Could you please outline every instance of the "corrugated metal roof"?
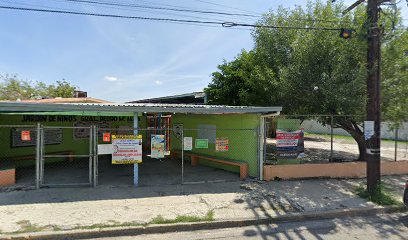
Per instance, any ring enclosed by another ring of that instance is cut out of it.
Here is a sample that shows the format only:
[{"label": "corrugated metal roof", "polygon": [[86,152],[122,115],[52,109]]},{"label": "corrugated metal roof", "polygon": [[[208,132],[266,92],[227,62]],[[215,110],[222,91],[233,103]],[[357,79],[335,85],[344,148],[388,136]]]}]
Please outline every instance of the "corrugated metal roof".
[{"label": "corrugated metal roof", "polygon": [[175,95],[160,97],[154,98],[142,99],[126,102],[129,103],[142,103],[155,102],[161,100],[167,100],[181,98],[186,97],[203,98],[205,97],[205,93],[203,92],[194,92],[190,93],[187,93]]},{"label": "corrugated metal roof", "polygon": [[33,112],[78,111],[109,112],[148,112],[152,113],[165,112],[186,113],[209,114],[245,113],[273,113],[282,111],[282,107],[264,107],[242,106],[207,105],[170,104],[142,103],[63,103],[59,104],[37,103],[13,102],[0,102],[0,112]]},{"label": "corrugated metal roof", "polygon": [[25,100],[21,100],[21,102],[43,103],[112,103],[109,101],[107,101],[99,99],[88,97],[85,97],[81,98],[55,98],[45,99]]}]

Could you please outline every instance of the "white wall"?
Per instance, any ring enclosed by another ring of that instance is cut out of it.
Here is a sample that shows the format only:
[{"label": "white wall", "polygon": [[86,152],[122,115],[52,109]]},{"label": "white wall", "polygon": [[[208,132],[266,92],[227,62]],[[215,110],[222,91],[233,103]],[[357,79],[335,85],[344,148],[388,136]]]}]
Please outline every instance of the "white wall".
[{"label": "white wall", "polygon": [[[314,120],[305,120],[301,125],[301,127],[305,129],[306,133],[307,132],[322,134],[330,134],[330,126],[324,126],[316,121]],[[390,129],[389,125],[391,124],[389,123],[385,122],[381,124],[381,138],[386,139],[394,139],[395,137],[395,131],[391,130]],[[399,130],[398,139],[398,140],[402,140],[407,141],[408,139],[408,122],[404,122],[406,123],[403,123]],[[349,135],[345,130],[338,128],[333,129],[333,131],[334,135],[342,135],[349,136]]]}]

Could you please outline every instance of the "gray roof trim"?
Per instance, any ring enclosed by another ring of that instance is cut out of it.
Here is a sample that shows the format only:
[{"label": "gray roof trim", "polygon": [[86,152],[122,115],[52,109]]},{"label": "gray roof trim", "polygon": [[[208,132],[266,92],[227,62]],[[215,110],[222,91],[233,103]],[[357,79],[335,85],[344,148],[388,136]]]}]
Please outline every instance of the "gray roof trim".
[{"label": "gray roof trim", "polygon": [[122,104],[110,103],[106,104],[94,103],[71,103],[57,104],[35,103],[13,102],[0,102],[0,112],[44,112],[79,111],[102,112],[147,112],[154,113],[165,112],[186,113],[209,114],[241,113],[260,113],[264,114],[269,113],[280,112],[283,107],[263,107],[241,106],[206,105],[169,104],[156,104],[150,103],[128,104]]}]

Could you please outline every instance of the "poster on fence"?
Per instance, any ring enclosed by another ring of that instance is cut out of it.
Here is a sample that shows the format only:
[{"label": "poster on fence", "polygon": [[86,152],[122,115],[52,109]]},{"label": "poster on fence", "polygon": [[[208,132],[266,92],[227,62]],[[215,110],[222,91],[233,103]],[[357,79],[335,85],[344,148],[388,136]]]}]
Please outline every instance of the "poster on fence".
[{"label": "poster on fence", "polygon": [[164,158],[165,152],[165,135],[151,135],[151,158]]},{"label": "poster on fence", "polygon": [[142,135],[135,136],[137,135],[112,135],[112,143],[113,147],[112,160],[112,164],[133,164],[142,162]]},{"label": "poster on fence", "polygon": [[195,148],[200,149],[207,149],[208,147],[208,139],[195,139]]},{"label": "poster on fence", "polygon": [[215,151],[218,152],[227,152],[229,149],[229,140],[226,136],[225,138],[216,138]]},{"label": "poster on fence", "polygon": [[303,156],[304,148],[304,141],[303,137],[304,135],[303,130],[292,131],[292,132],[277,129],[276,132],[277,159],[294,159],[299,158]]},{"label": "poster on fence", "polygon": [[191,137],[184,137],[184,140],[183,145],[184,143],[183,149],[187,151],[189,151],[193,149],[193,138]]}]

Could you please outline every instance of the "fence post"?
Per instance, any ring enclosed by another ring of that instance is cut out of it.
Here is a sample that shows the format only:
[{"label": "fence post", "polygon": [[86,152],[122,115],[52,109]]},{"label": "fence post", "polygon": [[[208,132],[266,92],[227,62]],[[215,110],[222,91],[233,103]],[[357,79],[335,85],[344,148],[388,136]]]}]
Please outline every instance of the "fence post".
[{"label": "fence post", "polygon": [[40,177],[40,185],[44,183],[44,173],[45,157],[44,159],[45,151],[45,147],[44,126],[41,126],[40,131]]},{"label": "fence post", "polygon": [[35,183],[36,185],[36,189],[39,189],[40,187],[40,163],[41,153],[40,155],[41,147],[41,132],[40,134],[41,128],[41,124],[39,123],[37,123],[37,127],[36,142],[36,179]]},{"label": "fence post", "polygon": [[394,138],[395,144],[395,161],[397,161],[398,145],[398,134],[399,128],[396,128],[395,131],[395,140]]},{"label": "fence post", "polygon": [[265,117],[264,120],[263,140],[262,144],[263,152],[262,151],[263,156],[263,160],[261,166],[260,165],[261,171],[260,176],[260,180],[264,180],[264,168],[263,170],[266,161],[267,145],[267,134],[269,129],[269,125],[268,124],[265,120]]},{"label": "fence post", "polygon": [[89,183],[91,187],[92,185],[92,168],[93,150],[93,130],[94,130],[93,126],[90,126],[89,129],[89,174]]},{"label": "fence post", "polygon": [[331,137],[331,146],[330,157],[329,162],[333,162],[333,126],[334,122],[333,115],[331,115],[331,121],[330,125],[331,129],[330,128],[331,135],[330,133]]},{"label": "fence post", "polygon": [[95,125],[93,130],[94,134],[93,135],[94,140],[93,143],[93,187],[96,187],[98,183],[98,129],[96,125]]},{"label": "fence post", "polygon": [[181,183],[183,186],[184,182],[184,128],[182,125],[181,130],[181,156],[182,160],[181,158],[182,168],[181,179]]}]

